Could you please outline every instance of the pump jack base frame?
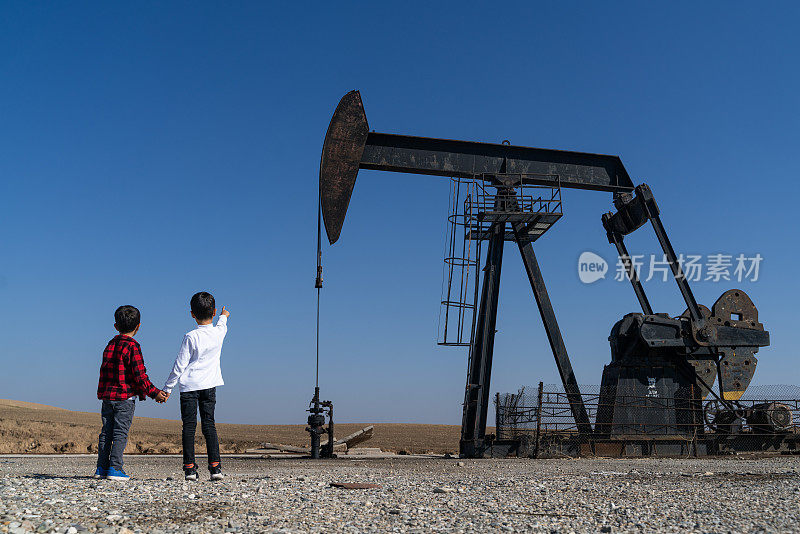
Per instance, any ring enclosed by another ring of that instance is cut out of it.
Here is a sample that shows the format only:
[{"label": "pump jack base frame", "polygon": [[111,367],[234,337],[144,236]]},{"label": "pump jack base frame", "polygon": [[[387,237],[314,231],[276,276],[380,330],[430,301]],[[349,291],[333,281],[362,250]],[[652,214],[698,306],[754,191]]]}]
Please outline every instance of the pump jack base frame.
[{"label": "pump jack base frame", "polygon": [[613,439],[583,439],[572,433],[542,434],[537,448],[533,444],[533,440],[495,440],[486,448],[484,457],[493,458],[507,458],[511,457],[530,458],[587,457],[696,457],[743,454],[765,455],[788,454],[795,455],[800,453],[800,435],[779,435],[772,438],[754,441],[750,436],[727,437],[722,436],[699,438],[695,440],[679,439],[669,436],[644,438],[640,436],[620,437]]},{"label": "pump jack base frame", "polygon": [[[462,425],[462,438],[460,442],[460,457],[475,458],[496,454],[491,448],[499,447],[498,451],[506,450],[514,445],[494,441],[485,434],[490,392],[488,385],[490,384],[503,249],[504,225],[496,224],[490,237],[474,340],[468,365],[468,385],[466,389]],[[590,420],[583,403],[578,385],[535,253],[532,242],[526,241],[522,234],[523,224],[512,224],[515,237],[551,349],[569,401],[572,413],[581,434],[588,435],[592,432]]]}]

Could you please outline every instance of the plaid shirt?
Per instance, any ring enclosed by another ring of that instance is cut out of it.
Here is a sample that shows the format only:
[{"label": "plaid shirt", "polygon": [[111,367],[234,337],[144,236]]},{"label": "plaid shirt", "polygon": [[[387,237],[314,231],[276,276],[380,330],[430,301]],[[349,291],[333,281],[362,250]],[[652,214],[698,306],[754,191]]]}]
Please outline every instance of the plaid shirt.
[{"label": "plaid shirt", "polygon": [[103,360],[101,365],[97,396],[100,400],[126,400],[137,394],[142,401],[147,396],[155,398],[159,391],[148,378],[139,344],[132,338],[121,334],[114,337],[108,344],[103,353]]}]

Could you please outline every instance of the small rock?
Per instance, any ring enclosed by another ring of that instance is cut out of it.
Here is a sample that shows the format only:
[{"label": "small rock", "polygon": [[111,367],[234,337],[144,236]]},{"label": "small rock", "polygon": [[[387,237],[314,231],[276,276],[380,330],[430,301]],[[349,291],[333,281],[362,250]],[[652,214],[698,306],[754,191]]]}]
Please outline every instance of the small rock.
[{"label": "small rock", "polygon": [[122,520],[122,516],[118,514],[111,514],[107,516],[106,515],[106,520],[110,522],[117,522]]},{"label": "small rock", "polygon": [[461,461],[460,461],[456,463],[458,467],[463,467],[465,466],[465,462]]},{"label": "small rock", "polygon": [[66,534],[77,534],[78,530],[74,526],[70,526],[66,531]]},{"label": "small rock", "polygon": [[438,487],[433,490],[434,493],[437,493],[441,494],[446,493],[450,493],[455,491],[454,489],[446,486],[441,486],[443,487]]}]

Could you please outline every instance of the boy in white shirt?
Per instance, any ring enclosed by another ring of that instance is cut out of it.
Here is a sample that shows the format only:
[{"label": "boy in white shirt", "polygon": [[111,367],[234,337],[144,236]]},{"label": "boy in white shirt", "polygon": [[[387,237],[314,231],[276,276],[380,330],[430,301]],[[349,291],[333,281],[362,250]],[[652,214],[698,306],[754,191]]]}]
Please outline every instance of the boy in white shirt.
[{"label": "boy in white shirt", "polygon": [[216,314],[215,299],[209,292],[200,292],[192,296],[190,303],[191,315],[199,326],[185,335],[172,370],[162,391],[167,398],[176,384],[180,385],[180,403],[182,423],[183,466],[186,480],[194,480],[198,478],[194,444],[197,421],[197,412],[199,407],[202,432],[206,441],[210,474],[212,480],[219,480],[223,478],[220,465],[219,443],[215,425],[214,413],[216,401],[216,387],[224,384],[221,373],[220,360],[223,341],[227,332],[227,320],[230,313],[223,307],[216,325],[213,325],[213,318]]}]

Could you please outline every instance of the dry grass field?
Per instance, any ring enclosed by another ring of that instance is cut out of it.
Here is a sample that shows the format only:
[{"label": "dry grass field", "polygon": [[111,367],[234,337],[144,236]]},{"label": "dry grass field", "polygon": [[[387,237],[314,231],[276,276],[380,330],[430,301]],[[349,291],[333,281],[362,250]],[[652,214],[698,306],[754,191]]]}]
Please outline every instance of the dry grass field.
[{"label": "dry grass field", "polygon": [[[0,454],[25,453],[51,454],[66,453],[89,453],[96,452],[100,421],[99,413],[79,412],[33,403],[0,399]],[[386,451],[417,453],[431,452],[436,453],[457,453],[460,429],[455,425],[396,424],[379,423],[375,425],[374,438],[361,446],[378,447]],[[240,453],[266,442],[300,446],[307,446],[308,436],[304,425],[246,425],[217,423],[223,453]],[[132,454],[165,454],[180,453],[180,422],[175,420],[135,417],[126,452]],[[336,437],[342,437],[371,423],[336,423]],[[198,428],[198,451],[205,451],[202,436]]]}]

